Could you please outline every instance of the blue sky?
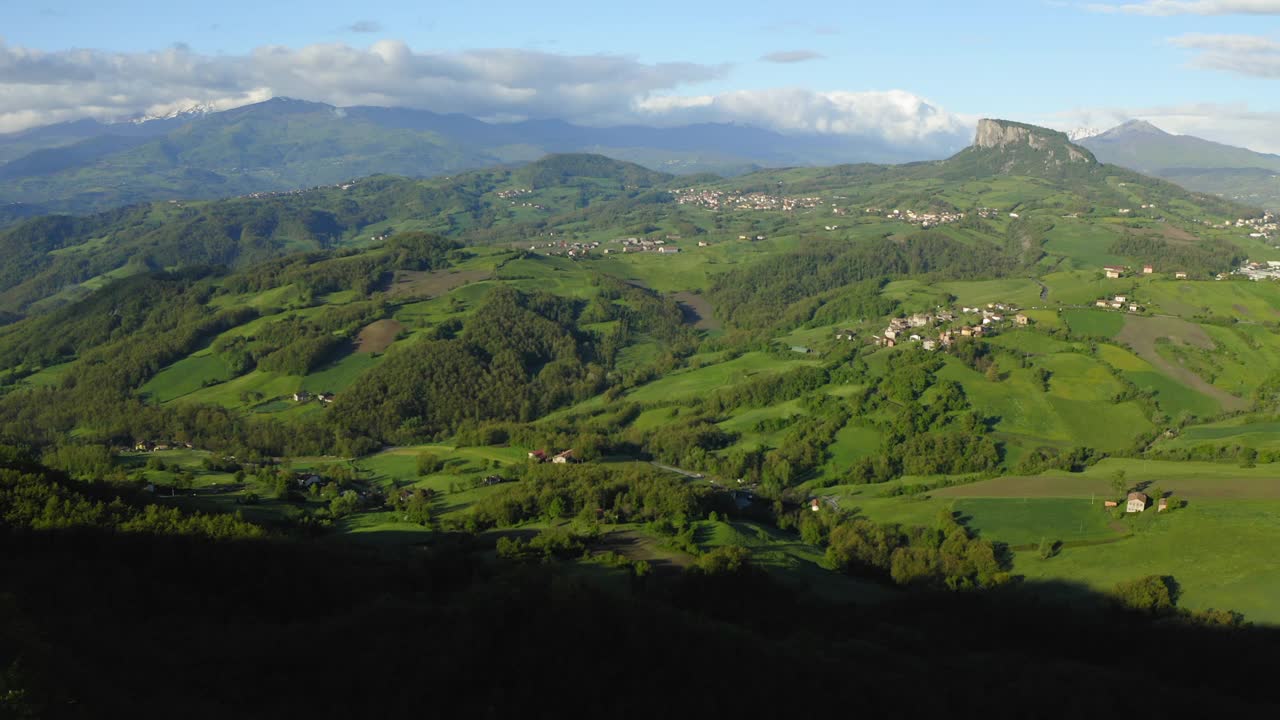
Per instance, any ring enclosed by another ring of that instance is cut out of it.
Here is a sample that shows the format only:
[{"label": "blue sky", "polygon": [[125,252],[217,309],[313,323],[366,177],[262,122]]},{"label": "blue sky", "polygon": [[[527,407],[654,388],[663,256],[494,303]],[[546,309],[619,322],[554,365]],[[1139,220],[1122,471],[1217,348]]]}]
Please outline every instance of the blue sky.
[{"label": "blue sky", "polygon": [[[998,116],[1063,125],[1110,125],[1129,116],[1142,116],[1173,129],[1280,152],[1280,141],[1272,140],[1280,110],[1280,3],[1267,0],[1136,0],[1089,3],[1012,0],[766,3],[652,0],[636,4],[542,0],[535,2],[275,2],[230,0],[193,7],[153,0],[38,1],[0,6],[0,51],[22,56],[0,66],[0,105],[14,106],[8,126],[69,114],[71,107],[41,108],[49,93],[22,93],[34,83],[21,77],[39,57],[45,65],[81,62],[98,78],[104,100],[86,105],[98,116],[128,92],[107,93],[102,69],[130,56],[133,76],[146,72],[143,57],[160,57],[178,42],[215,77],[203,93],[228,104],[287,87],[329,102],[368,100],[347,81],[326,87],[322,75],[339,73],[348,56],[320,57],[337,45],[357,52],[398,43],[411,55],[451,58],[468,68],[467,77],[506,95],[528,90],[549,100],[524,107],[510,99],[475,101],[478,86],[464,90],[454,75],[447,93],[439,83],[384,87],[374,99],[430,108],[433,98],[446,110],[485,112],[496,118],[545,114],[557,102],[536,79],[508,84],[509,71],[478,50],[510,49],[530,53],[505,60],[536,68],[537,61],[606,55],[625,59],[639,75],[624,97],[598,98],[579,107],[570,101],[565,112],[584,122],[627,120],[640,104],[647,108],[640,118],[740,119],[785,129],[813,129],[876,101],[873,96],[814,104],[814,113],[830,113],[812,121],[767,110],[767,100],[779,88],[832,94],[898,90],[927,101],[927,107],[969,124],[977,116]],[[289,48],[293,59],[251,71],[235,70],[269,46]],[[658,110],[643,98],[704,98],[698,109]],[[164,106],[163,98],[151,89],[137,97],[138,111]],[[183,83],[173,101],[204,100],[196,83]],[[305,63],[306,83],[291,82],[297,63]],[[72,49],[98,50],[90,60],[75,58]],[[779,63],[761,59],[772,54],[796,61]],[[27,95],[40,99],[21,108]]]}]

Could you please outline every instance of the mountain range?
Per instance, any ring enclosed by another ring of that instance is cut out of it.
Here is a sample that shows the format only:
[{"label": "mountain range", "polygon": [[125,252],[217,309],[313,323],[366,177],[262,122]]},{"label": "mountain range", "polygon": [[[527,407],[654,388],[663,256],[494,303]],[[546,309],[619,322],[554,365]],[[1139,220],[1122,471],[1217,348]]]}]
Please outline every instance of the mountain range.
[{"label": "mountain range", "polygon": [[1078,144],[1091,150],[1101,161],[1118,165],[1172,181],[1193,190],[1217,194],[1244,203],[1274,208],[1280,205],[1280,155],[1266,154],[1186,135],[1177,135],[1166,132],[1146,121],[1132,120],[1117,127],[1090,137],[1078,139]]},{"label": "mountain range", "polygon": [[216,113],[203,108],[159,118],[108,123],[85,119],[0,136],[0,221],[52,212],[91,212],[132,203],[173,199],[204,199],[319,186],[377,174],[427,177],[504,164],[530,162],[551,153],[591,152],[679,174],[708,172],[731,176],[762,167],[864,162],[900,162],[944,157],[962,146],[894,145],[873,137],[822,135],[788,135],[739,124],[698,124],[667,128],[635,126],[585,127],[558,120],[488,123],[468,116],[399,108],[344,107],[284,98]]}]

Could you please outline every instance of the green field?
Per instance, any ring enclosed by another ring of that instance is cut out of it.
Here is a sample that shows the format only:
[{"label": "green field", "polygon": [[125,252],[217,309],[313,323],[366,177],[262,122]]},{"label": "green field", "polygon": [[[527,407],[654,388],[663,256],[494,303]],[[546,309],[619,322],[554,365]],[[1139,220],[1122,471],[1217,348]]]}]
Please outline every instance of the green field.
[{"label": "green field", "polygon": [[142,387],[141,392],[160,402],[167,402],[192,393],[211,384],[221,383],[231,378],[231,373],[223,359],[207,350],[188,357],[163,370]]},{"label": "green field", "polygon": [[1236,418],[1230,420],[1185,428],[1177,437],[1160,441],[1157,447],[1164,449],[1191,447],[1203,445],[1217,446],[1226,445],[1237,445],[1262,450],[1273,450],[1280,449],[1280,422],[1272,420],[1255,421],[1247,418]]},{"label": "green field", "polygon": [[1031,369],[1009,369],[1002,380],[995,382],[953,360],[937,373],[939,377],[960,383],[970,401],[984,416],[996,419],[995,429],[1011,445],[1023,447],[1066,445],[1076,443],[1103,449],[1120,449],[1128,446],[1135,435],[1152,427],[1134,402],[1114,404],[1111,396],[1124,389],[1097,360],[1075,353],[1059,353],[1038,358],[1035,362],[1052,373],[1049,393],[1037,388]]},{"label": "green field", "polygon": [[1021,307],[1028,307],[1042,304],[1040,296],[1041,290],[1040,286],[1035,280],[1024,278],[1012,278],[999,280],[940,283],[936,286],[954,296],[956,304],[981,306],[991,303],[1000,303],[1011,304]]},{"label": "green field", "polygon": [[1227,608],[1243,613],[1249,621],[1274,624],[1280,623],[1280,609],[1274,601],[1280,593],[1280,568],[1269,553],[1258,551],[1280,543],[1280,500],[1200,500],[1177,512],[1146,518],[1132,538],[1108,544],[1064,548],[1059,556],[1042,561],[1035,551],[1018,552],[1014,570],[1031,580],[1072,580],[1100,592],[1107,592],[1118,582],[1152,574],[1172,575],[1181,587],[1180,607],[1192,609]]},{"label": "green field", "polygon": [[1125,324],[1125,315],[1117,311],[1072,309],[1064,311],[1063,315],[1069,328],[1072,333],[1086,336],[1110,338],[1119,333]]},{"label": "green field", "polygon": [[1218,315],[1256,322],[1275,322],[1280,319],[1280,287],[1268,282],[1227,282],[1182,280],[1176,281],[1152,282],[1143,287],[1144,296],[1149,298],[1149,302],[1163,312],[1189,318],[1195,316]]},{"label": "green field", "polygon": [[750,352],[732,360],[695,369],[676,372],[647,384],[627,394],[629,399],[640,402],[654,402],[698,395],[750,379],[758,375],[776,373],[797,367],[817,365],[817,361],[800,359],[804,356],[797,355],[797,360],[783,360],[762,352]]},{"label": "green field", "polygon": [[1112,517],[1104,510],[1101,499],[1091,502],[1082,499],[1038,498],[1004,499],[998,498],[957,499],[953,507],[963,522],[983,537],[1015,546],[1038,544],[1041,540],[1072,542],[1118,539],[1121,534],[1109,526]]},{"label": "green field", "polygon": [[873,456],[879,451],[881,440],[881,433],[874,428],[850,423],[837,433],[834,444],[828,449],[832,454],[828,464],[829,472],[836,474],[847,471],[850,465],[863,458]]}]

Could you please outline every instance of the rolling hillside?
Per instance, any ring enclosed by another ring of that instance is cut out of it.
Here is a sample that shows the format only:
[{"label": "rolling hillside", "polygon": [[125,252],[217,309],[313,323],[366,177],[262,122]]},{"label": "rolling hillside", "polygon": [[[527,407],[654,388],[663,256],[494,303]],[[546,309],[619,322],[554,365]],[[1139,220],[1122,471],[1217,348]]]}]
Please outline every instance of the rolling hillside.
[{"label": "rolling hillside", "polygon": [[[492,543],[502,558],[545,558],[591,574],[605,556],[619,567],[695,565],[736,552],[780,579],[871,604],[888,588],[974,589],[1000,586],[1016,575],[1107,593],[1133,577],[1177,577],[1181,607],[1218,623],[1226,607],[1263,622],[1280,622],[1272,547],[1280,447],[1268,440],[1280,402],[1280,285],[1213,278],[1247,258],[1280,260],[1280,252],[1230,221],[1252,210],[1101,162],[1058,133],[1007,121],[985,121],[973,147],[941,162],[756,171],[736,178],[672,176],[595,155],[558,155],[527,165],[430,180],[378,177],[302,193],[214,202],[157,203],[96,216],[39,218],[6,232],[5,297],[17,318],[0,330],[0,433],[66,473],[107,473],[137,491],[150,485],[174,507],[393,547],[430,541],[442,529]],[[1133,491],[1175,501],[1173,512],[1130,515],[1102,504]],[[570,451],[579,463],[532,463],[529,453]],[[1208,557],[1231,557],[1231,573],[1219,576]],[[1103,265],[1128,265],[1123,277],[1106,278]],[[1045,592],[1069,602],[1081,596],[1064,588]],[[1226,528],[1247,527],[1238,544]]]}]

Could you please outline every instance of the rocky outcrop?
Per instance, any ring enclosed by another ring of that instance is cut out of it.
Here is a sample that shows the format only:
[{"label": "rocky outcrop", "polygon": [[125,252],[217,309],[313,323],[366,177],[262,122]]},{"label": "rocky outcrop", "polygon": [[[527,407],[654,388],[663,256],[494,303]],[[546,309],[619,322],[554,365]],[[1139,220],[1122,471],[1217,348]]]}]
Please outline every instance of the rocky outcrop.
[{"label": "rocky outcrop", "polygon": [[1096,162],[1088,151],[1072,144],[1065,134],[1044,128],[1001,120],[991,119],[982,119],[978,123],[974,146],[987,149],[1014,149],[1026,147],[1033,150],[1047,153],[1049,162],[1059,161],[1090,163]]}]

